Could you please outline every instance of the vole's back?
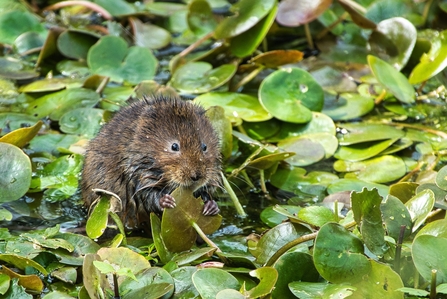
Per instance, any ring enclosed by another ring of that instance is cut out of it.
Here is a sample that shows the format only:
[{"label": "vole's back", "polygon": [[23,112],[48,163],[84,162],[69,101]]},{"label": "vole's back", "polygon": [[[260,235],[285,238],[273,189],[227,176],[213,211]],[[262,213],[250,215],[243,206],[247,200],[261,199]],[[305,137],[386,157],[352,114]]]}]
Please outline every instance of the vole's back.
[{"label": "vole's back", "polygon": [[211,194],[220,181],[220,155],[218,138],[208,119],[206,118],[204,109],[187,101],[176,98],[154,97],[141,100],[134,103],[118,112],[101,130],[97,137],[90,141],[85,158],[84,167],[82,174],[82,187],[83,199],[89,207],[98,196],[90,189],[97,188],[113,192],[122,199],[123,209],[119,215],[128,228],[140,227],[142,223],[149,222],[149,212],[161,213],[160,199],[164,194],[168,194],[178,186],[191,187],[206,200],[211,199]]}]

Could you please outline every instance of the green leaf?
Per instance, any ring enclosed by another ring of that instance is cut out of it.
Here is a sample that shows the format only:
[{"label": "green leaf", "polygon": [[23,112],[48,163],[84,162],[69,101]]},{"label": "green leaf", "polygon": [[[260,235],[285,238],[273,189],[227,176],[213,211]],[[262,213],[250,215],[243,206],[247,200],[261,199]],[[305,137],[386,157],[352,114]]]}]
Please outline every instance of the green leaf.
[{"label": "green leaf", "polygon": [[233,37],[238,35],[246,31],[254,26],[272,10],[276,3],[276,0],[268,0],[261,2],[254,2],[250,0],[242,0],[234,4],[230,9],[233,15],[229,17],[226,17],[223,21],[219,23],[214,33],[216,39],[227,38]]},{"label": "green leaf", "polygon": [[312,118],[312,111],[319,111],[323,108],[324,96],[323,90],[320,85],[316,82],[310,74],[304,70],[297,68],[288,68],[275,71],[264,79],[259,89],[259,97],[261,102],[265,109],[275,117],[281,120],[294,123],[308,123]]},{"label": "green leaf", "polygon": [[388,247],[384,239],[385,235],[385,231],[383,227],[380,206],[382,199],[377,190],[378,189],[367,190],[366,188],[359,192],[355,192],[351,193],[351,197],[352,209],[356,223],[359,226],[363,241],[370,251],[381,258],[388,249]]},{"label": "green leaf", "polygon": [[110,200],[108,195],[103,195],[94,207],[89,216],[86,225],[86,233],[91,239],[95,239],[101,236],[104,232],[107,226],[110,207]]},{"label": "green leaf", "polygon": [[377,24],[377,26],[371,34],[369,38],[369,44],[373,53],[386,61],[398,70],[401,70],[407,63],[410,57],[416,42],[417,35],[417,31],[414,25],[407,19],[400,17],[395,17],[384,20]]},{"label": "green leaf", "polygon": [[355,162],[340,160],[335,162],[333,166],[336,171],[341,172],[349,172],[349,176],[345,175],[346,178],[356,178],[363,181],[379,183],[383,183],[395,181],[405,175],[406,171],[406,166],[403,160],[399,157],[387,155],[363,161]]},{"label": "green leaf", "polygon": [[418,193],[404,204],[406,206],[411,216],[413,223],[413,227],[412,231],[415,232],[425,221],[429,214],[432,210],[435,202],[435,199],[433,191],[427,189]]},{"label": "green leaf", "polygon": [[264,121],[271,119],[272,117],[262,106],[257,98],[253,96],[234,92],[210,92],[201,95],[195,98],[193,102],[197,103],[207,109],[215,105],[221,106],[225,111],[225,116],[233,122],[238,122],[239,118],[249,122]]},{"label": "green leaf", "polygon": [[242,58],[251,55],[261,43],[264,39],[271,27],[275,19],[277,11],[277,6],[274,6],[270,13],[254,26],[248,30],[234,37],[230,41],[230,49],[232,53],[236,56]]},{"label": "green leaf", "polygon": [[96,136],[103,124],[104,110],[100,109],[90,108],[76,108],[62,115],[59,120],[60,130],[68,134],[73,134],[85,136],[87,138],[92,138]]},{"label": "green leaf", "polygon": [[0,142],[0,188],[3,192],[0,192],[0,202],[8,202],[17,200],[27,192],[31,183],[31,176],[32,172],[30,159],[22,150],[15,146],[7,143]]},{"label": "green leaf", "polygon": [[410,214],[404,204],[398,199],[394,196],[390,195],[382,202],[380,206],[383,217],[384,223],[389,236],[390,236],[396,240],[398,240],[400,235],[401,225],[405,226],[404,238],[410,236],[412,229],[413,223],[412,223]]},{"label": "green leaf", "polygon": [[360,280],[371,271],[371,265],[368,259],[363,254],[364,246],[361,240],[356,236],[340,225],[333,223],[327,223],[321,227],[316,239],[314,247],[314,259],[315,267],[323,278],[333,283],[347,283],[352,284]]},{"label": "green leaf", "polygon": [[289,284],[290,289],[293,294],[297,297],[302,299],[333,298],[337,298],[341,299],[349,297],[357,288],[344,284],[331,284],[324,282],[319,283],[317,282],[308,282],[294,281]]},{"label": "green leaf", "polygon": [[343,146],[339,147],[337,151],[334,153],[334,157],[342,160],[355,162],[365,160],[376,156],[384,151],[397,141],[397,139],[389,139],[384,141],[374,142],[368,142],[358,143],[348,146]]},{"label": "green leaf", "polygon": [[94,266],[102,273],[105,274],[113,274],[117,271],[115,269],[110,263],[106,262],[97,261],[93,261]]},{"label": "green leaf", "polygon": [[155,74],[158,62],[150,50],[139,46],[127,47],[127,43],[122,38],[108,35],[103,37],[94,45],[90,49],[87,56],[87,62],[92,72],[96,74],[110,77],[111,80],[120,83],[124,81],[133,84],[137,84],[144,80],[152,79]]},{"label": "green leaf", "polygon": [[33,31],[38,33],[44,35],[45,31],[43,24],[41,24],[37,16],[27,11],[12,10],[2,14],[0,14],[0,43],[12,44],[17,37],[23,33],[30,31]]},{"label": "green leaf", "polygon": [[67,30],[60,34],[57,40],[57,46],[59,51],[65,56],[69,58],[75,59],[79,59],[86,60],[88,52],[91,46],[92,46],[99,40],[99,36],[93,34],[87,31],[75,30]]},{"label": "green leaf", "polygon": [[43,118],[48,116],[53,120],[58,120],[66,113],[75,108],[89,107],[93,107],[99,102],[100,98],[99,94],[92,90],[83,88],[72,88],[48,94],[31,102],[26,111],[28,113],[39,118]]},{"label": "green leaf", "polygon": [[173,74],[170,82],[173,87],[184,93],[205,93],[221,86],[226,83],[232,78],[236,71],[236,66],[232,64],[225,64],[213,69],[211,64],[204,62],[189,62],[177,68]]},{"label": "green leaf", "polygon": [[322,112],[336,121],[344,120],[348,120],[355,119],[364,115],[372,111],[375,107],[373,98],[364,96],[360,94],[354,93],[342,93],[332,96],[326,95],[324,105]]},{"label": "green leaf", "polygon": [[393,67],[386,62],[372,55],[368,55],[367,59],[370,67],[374,75],[378,81],[384,88],[395,96],[400,102],[405,103],[415,103],[415,91],[412,85],[408,82],[407,78]]},{"label": "green leaf", "polygon": [[333,211],[325,207],[321,206],[311,206],[303,208],[298,212],[298,218],[312,225],[320,227],[329,222],[334,222],[336,219]]},{"label": "green leaf", "polygon": [[349,145],[363,142],[378,141],[378,140],[393,139],[404,137],[405,132],[400,129],[391,126],[379,124],[361,123],[346,123],[341,125],[342,130],[341,131],[342,135],[339,136],[339,141],[340,145]]},{"label": "green leaf", "polygon": [[218,292],[225,289],[239,289],[240,285],[237,279],[226,271],[220,269],[214,268],[206,268],[204,269],[199,269],[193,274],[192,279],[194,285],[203,299],[215,299]]},{"label": "green leaf", "polygon": [[437,74],[443,70],[447,67],[447,30],[440,32],[441,33],[436,32],[436,37],[431,40],[431,47],[429,52],[422,54],[419,64],[414,68],[409,77],[409,83],[414,84],[420,83],[429,79]]}]

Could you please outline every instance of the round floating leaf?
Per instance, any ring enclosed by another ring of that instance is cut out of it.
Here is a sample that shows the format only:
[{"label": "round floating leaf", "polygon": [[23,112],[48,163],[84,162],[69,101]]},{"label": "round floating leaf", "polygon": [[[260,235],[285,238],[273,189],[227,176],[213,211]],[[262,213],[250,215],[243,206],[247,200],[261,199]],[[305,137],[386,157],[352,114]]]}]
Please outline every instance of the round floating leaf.
[{"label": "round floating leaf", "polygon": [[[261,221],[270,227],[273,227],[283,222],[288,219],[288,217],[275,211],[274,207],[272,206],[271,206],[266,208],[261,212],[260,217]],[[282,208],[286,210],[292,214],[297,214],[301,207],[300,207],[293,205],[281,205]]]},{"label": "round floating leaf", "polygon": [[0,14],[0,43],[12,44],[17,37],[23,33],[31,31],[37,32],[43,34],[45,30],[38,17],[28,11],[13,10]]},{"label": "round floating leaf", "polygon": [[404,286],[400,276],[395,272],[394,272],[389,265],[381,263],[371,260],[370,263],[371,264],[369,273],[360,277],[362,279],[357,282],[346,282],[356,289],[349,298],[358,299],[364,299],[370,297],[373,293],[375,298],[400,299],[404,298],[403,293],[397,290],[398,289]]},{"label": "round floating leaf", "polygon": [[416,84],[425,81],[434,76],[443,70],[447,67],[447,30],[440,32],[438,36],[431,40],[431,47],[428,53],[423,53],[420,59],[420,63],[414,68],[409,77],[409,82],[412,84]]},{"label": "round floating leaf", "polygon": [[188,26],[191,31],[196,35],[201,37],[208,33],[213,31],[217,24],[213,16],[212,9],[208,1],[204,0],[197,0],[190,3],[187,18]]},{"label": "round floating leaf", "polygon": [[33,79],[39,77],[39,73],[32,69],[27,68],[23,62],[15,60],[10,57],[6,58],[7,57],[0,57],[0,77],[5,78],[17,80],[22,80]]},{"label": "round floating leaf", "polygon": [[306,135],[304,136],[290,138],[278,143],[278,147],[279,147],[288,152],[293,152],[296,154],[286,160],[289,163],[294,166],[306,166],[312,164],[321,160],[325,157],[325,150],[323,146],[317,141],[312,140],[306,137]]},{"label": "round floating leaf", "polygon": [[[273,266],[278,272],[278,280],[272,293],[272,298],[294,298],[289,288],[289,284],[295,281],[317,281],[319,276],[313,262],[312,257],[310,254],[302,252],[287,252],[278,259]],[[291,265],[295,265],[292,268]]]},{"label": "round floating leaf", "polygon": [[396,17],[381,21],[371,35],[369,39],[369,43],[371,47],[372,52],[386,60],[396,69],[400,70],[405,66],[409,59],[415,45],[417,36],[417,32],[415,26],[408,20],[400,17]]},{"label": "round floating leaf", "polygon": [[323,108],[324,96],[323,90],[308,72],[298,68],[289,68],[278,70],[266,77],[261,84],[259,91],[259,98],[265,109],[275,117],[281,120],[294,123],[304,123],[309,122],[312,118],[312,111],[319,111]]},{"label": "round floating leaf", "polygon": [[21,87],[18,89],[22,92],[33,93],[44,92],[48,92],[60,90],[66,88],[78,88],[82,87],[82,82],[80,79],[64,78],[46,78],[46,79],[35,81],[31,83]]},{"label": "round floating leaf", "polygon": [[189,62],[177,68],[170,81],[172,86],[182,92],[187,93],[204,93],[221,86],[230,80],[236,72],[236,66],[232,64],[225,64],[213,69],[211,64],[204,62]]},{"label": "round floating leaf", "polygon": [[30,114],[36,117],[41,118],[48,116],[53,120],[59,120],[61,116],[75,108],[86,107],[92,107],[98,103],[100,99],[99,94],[92,90],[81,88],[72,88],[49,94],[39,98],[30,103],[26,111]]},{"label": "round floating leaf", "polygon": [[98,132],[102,125],[104,110],[91,108],[76,108],[64,114],[59,120],[60,130],[66,133],[70,134],[74,134],[86,136],[88,138],[92,138],[97,135]]},{"label": "round floating leaf", "polygon": [[363,188],[371,189],[375,188],[378,189],[379,193],[382,197],[386,197],[389,193],[389,187],[385,185],[377,184],[363,181],[356,179],[340,179],[335,181],[328,186],[327,190],[329,194],[333,194],[339,192],[348,191],[350,192],[355,190],[359,192],[363,190]]},{"label": "round floating leaf", "polygon": [[230,9],[233,15],[224,19],[217,27],[214,34],[217,39],[234,37],[246,31],[251,28],[256,24],[269,13],[276,3],[276,0],[267,0],[260,2],[254,2],[250,0],[242,0],[234,4]]},{"label": "round floating leaf", "polygon": [[324,282],[318,283],[295,281],[289,284],[290,289],[293,294],[298,298],[306,299],[321,298],[334,298],[343,299],[349,297],[353,292],[356,288],[352,287],[348,285],[337,285],[331,284]]},{"label": "round floating leaf", "polygon": [[413,242],[412,249],[412,256],[417,270],[427,281],[431,281],[432,270],[437,270],[436,277],[436,285],[447,282],[447,262],[444,251],[447,246],[447,219],[442,219],[427,224],[416,236]]},{"label": "round floating leaf", "polygon": [[19,53],[23,55],[24,54],[35,52],[40,50],[42,47],[44,43],[44,39],[42,36],[35,32],[27,32],[22,34],[16,39],[14,43],[14,47],[17,51]]},{"label": "round floating leaf", "polygon": [[412,232],[416,231],[425,221],[432,210],[435,202],[435,197],[433,191],[429,189],[427,189],[418,193],[408,201],[405,204],[405,205],[409,212],[411,216],[413,223],[413,227]]},{"label": "round floating leaf", "polygon": [[263,121],[271,119],[272,117],[262,106],[257,98],[249,95],[233,92],[208,92],[210,93],[203,94],[195,98],[194,102],[197,103],[207,109],[216,105],[223,107],[226,116],[233,122],[239,123],[238,122],[239,117],[245,121],[253,122],[258,121]]},{"label": "round floating leaf", "polygon": [[400,178],[406,174],[406,166],[403,160],[399,157],[387,155],[359,162],[354,162],[339,160],[334,163],[334,169],[339,172],[350,172],[350,177],[354,177],[360,180],[371,182],[380,183],[391,182]]},{"label": "round floating leaf", "polygon": [[240,284],[236,278],[226,271],[220,269],[214,268],[206,268],[197,270],[192,276],[192,280],[194,285],[203,299],[215,299],[218,292],[225,289],[240,289]]},{"label": "round floating leaf", "polygon": [[360,161],[368,159],[373,157],[381,153],[390,146],[396,142],[396,138],[377,142],[368,142],[358,143],[348,146],[344,146],[340,147],[334,155],[335,158],[348,161]]},{"label": "round floating leaf", "polygon": [[147,48],[154,49],[159,49],[168,46],[171,41],[171,34],[165,29],[155,25],[150,24],[146,24],[142,22],[136,18],[129,18],[130,21],[133,27],[134,33],[135,45]]},{"label": "round floating leaf", "polygon": [[404,204],[397,198],[393,196],[388,196],[380,205],[384,223],[389,236],[398,241],[400,233],[401,227],[403,224],[405,227],[404,237],[408,237],[411,233],[413,224],[412,223],[410,214]]},{"label": "round floating leaf", "polygon": [[275,19],[276,14],[277,10],[277,6],[274,6],[270,13],[254,26],[241,34],[234,37],[230,40],[230,49],[232,53],[236,56],[242,58],[251,55],[261,43],[264,39],[272,25]]},{"label": "round floating leaf", "polygon": [[323,206],[311,206],[301,209],[298,213],[298,218],[312,225],[320,227],[329,222],[335,222],[336,219],[333,211]]},{"label": "round floating leaf", "polygon": [[371,270],[371,265],[367,257],[363,255],[364,250],[364,246],[361,240],[356,236],[340,225],[335,223],[327,223],[321,227],[316,239],[314,247],[314,260],[315,266],[321,276],[330,282],[335,283],[347,283],[352,284],[362,279],[362,276],[367,275]]},{"label": "round floating leaf", "polygon": [[436,178],[436,185],[440,188],[444,190],[447,190],[447,166],[444,166],[439,170],[437,175]]},{"label": "round floating leaf", "polygon": [[278,250],[287,243],[292,241],[309,232],[308,228],[301,225],[292,223],[291,222],[287,222],[276,226],[264,234],[259,241],[257,245],[257,250],[260,251],[256,261],[261,264],[265,264],[273,255]]},{"label": "round floating leaf", "polygon": [[392,139],[397,139],[405,136],[405,132],[398,128],[386,125],[379,124],[359,123],[346,123],[340,125],[342,129],[341,133],[343,134],[339,136],[339,141],[340,145],[349,145],[364,142],[375,141],[379,140]]},{"label": "round floating leaf", "polygon": [[343,120],[349,120],[357,118],[362,116],[372,111],[375,106],[373,98],[364,96],[354,93],[343,93],[336,96],[326,96],[324,106],[322,112],[330,117],[334,120],[338,121]]},{"label": "round floating leaf", "polygon": [[125,81],[132,84],[137,84],[144,80],[152,79],[155,74],[158,62],[150,50],[142,47],[135,46],[128,48],[125,40],[119,37],[109,35],[103,37],[94,45],[89,50],[87,58],[87,62],[93,73],[110,77],[112,81],[121,82]]},{"label": "round floating leaf", "polygon": [[331,4],[333,0],[321,0],[313,1],[309,0],[305,1],[285,0],[280,2],[278,9],[277,21],[282,25],[292,27],[300,26],[300,25],[308,23],[315,19],[327,9]]},{"label": "round floating leaf", "polygon": [[415,99],[415,91],[412,85],[408,82],[407,78],[393,67],[386,62],[372,55],[368,55],[367,59],[370,67],[374,75],[378,81],[381,85],[395,96],[400,102],[407,103],[414,103]]},{"label": "round floating leaf", "polygon": [[153,268],[147,268],[135,274],[135,280],[130,277],[126,278],[119,286],[120,294],[123,294],[122,299],[145,298],[169,298],[172,296],[174,289],[174,281],[170,274],[164,268],[151,267]]},{"label": "round floating leaf", "polygon": [[189,250],[194,244],[197,238],[197,234],[192,226],[194,222],[200,227],[205,234],[210,234],[219,228],[222,218],[220,215],[210,216],[206,216],[202,214],[204,202],[199,198],[194,197],[191,190],[182,188],[178,188],[172,192],[172,194],[176,201],[176,207],[171,209],[164,209],[161,225],[161,235],[164,243],[167,249],[172,252],[179,252]]},{"label": "round floating leaf", "polygon": [[23,196],[28,190],[30,186],[32,172],[30,158],[19,148],[10,144],[0,142],[0,188],[3,192],[0,192],[0,202],[8,202],[16,200]]},{"label": "round floating leaf", "polygon": [[67,30],[60,34],[57,40],[57,45],[58,49],[61,53],[67,57],[74,59],[81,59],[85,60],[87,57],[88,50],[98,41],[99,37],[90,33],[86,31],[72,30]]}]

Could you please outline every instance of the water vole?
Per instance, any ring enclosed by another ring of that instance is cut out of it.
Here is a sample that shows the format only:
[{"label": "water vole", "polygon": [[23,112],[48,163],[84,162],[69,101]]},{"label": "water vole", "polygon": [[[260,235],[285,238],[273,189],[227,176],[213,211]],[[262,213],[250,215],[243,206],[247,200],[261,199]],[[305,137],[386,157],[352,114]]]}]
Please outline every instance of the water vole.
[{"label": "water vole", "polygon": [[205,110],[189,101],[178,98],[169,98],[158,96],[139,100],[120,110],[100,131],[96,138],[91,140],[86,153],[81,183],[83,199],[88,208],[98,196],[90,190],[94,188],[104,189],[118,195],[122,199],[123,209],[119,215],[125,225],[130,229],[141,227],[149,222],[149,212],[155,212],[160,214],[164,208],[175,208],[175,199],[169,195],[178,186],[193,188],[196,196],[200,195],[205,202],[203,215],[216,215],[220,210],[211,195],[220,182],[221,159],[218,138],[210,122],[205,115]]}]

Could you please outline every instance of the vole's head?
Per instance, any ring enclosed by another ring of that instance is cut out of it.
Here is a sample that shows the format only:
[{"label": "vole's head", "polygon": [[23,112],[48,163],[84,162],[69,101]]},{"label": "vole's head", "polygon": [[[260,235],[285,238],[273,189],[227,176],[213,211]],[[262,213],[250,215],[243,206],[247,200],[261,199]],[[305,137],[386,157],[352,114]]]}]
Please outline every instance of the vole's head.
[{"label": "vole's head", "polygon": [[160,185],[165,185],[174,188],[180,186],[186,187],[196,190],[202,186],[213,187],[217,186],[220,181],[221,159],[219,141],[216,133],[207,117],[204,109],[190,102],[179,99],[154,99],[149,101],[138,130],[141,132],[135,135],[143,139],[141,144],[146,146],[148,153],[152,160],[152,171],[158,171],[161,177]]}]

